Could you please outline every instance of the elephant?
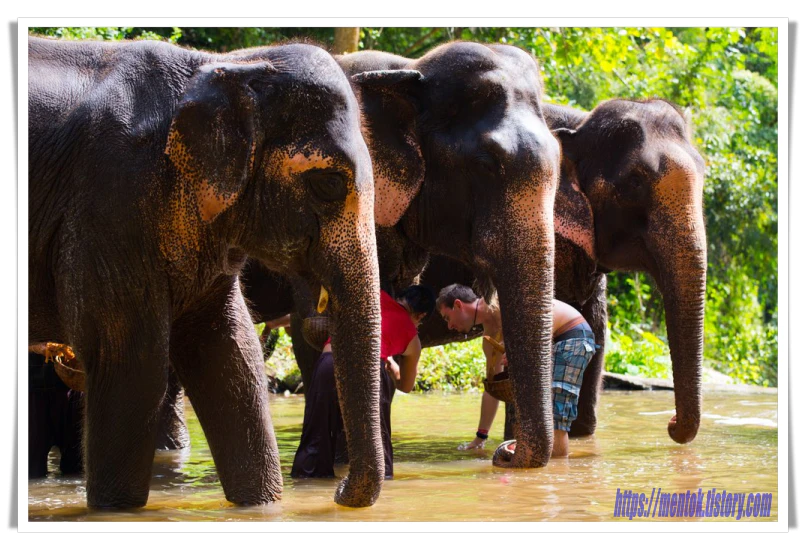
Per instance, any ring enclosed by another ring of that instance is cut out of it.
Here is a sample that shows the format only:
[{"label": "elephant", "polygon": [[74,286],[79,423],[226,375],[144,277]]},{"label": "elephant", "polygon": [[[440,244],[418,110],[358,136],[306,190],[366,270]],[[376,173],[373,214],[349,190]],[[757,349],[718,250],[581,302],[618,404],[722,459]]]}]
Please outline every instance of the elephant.
[{"label": "elephant", "polygon": [[[512,467],[540,467],[548,463],[553,443],[550,379],[551,296],[554,251],[553,204],[559,177],[560,146],[547,127],[541,105],[542,88],[537,62],[531,55],[513,46],[455,42],[435,48],[417,60],[371,50],[335,57],[356,87],[363,114],[365,135],[373,162],[375,189],[375,217],[381,287],[393,294],[414,283],[432,254],[445,254],[478,276],[477,290],[489,298],[495,287],[500,300],[512,379],[516,381],[515,404],[521,419],[518,446]],[[315,297],[307,286],[290,279],[279,280],[260,265],[248,263],[244,286],[256,323],[291,312],[289,303],[279,303],[280,288],[294,301],[291,334],[304,385],[310,381],[310,371],[321,349],[310,347],[302,336],[303,319],[315,314]]]},{"label": "elephant", "polygon": [[[555,297],[578,308],[592,326],[600,348],[586,369],[579,401],[579,415],[570,432],[575,436],[591,435],[596,429],[596,410],[605,354],[605,333],[607,325],[606,276],[609,271],[642,271],[653,277],[663,297],[673,369],[676,414],[668,423],[668,434],[680,444],[694,440],[700,423],[704,303],[707,259],[702,200],[705,162],[691,142],[687,121],[675,106],[663,100],[633,101],[619,99],[602,102],[591,112],[544,103],[546,121],[562,143],[562,172],[554,207],[555,247]],[[432,260],[420,280],[437,288],[455,282],[470,283],[473,279],[463,265],[444,257]],[[422,346],[440,345],[456,339],[440,319],[432,319],[420,327]]]},{"label": "elephant", "polygon": [[[58,342],[71,346],[86,371],[85,465],[88,507],[137,508],[147,503],[161,404],[172,403],[167,391],[171,368],[189,396],[207,438],[225,496],[236,505],[262,504],[281,499],[282,480],[260,348],[240,286],[239,274],[247,257],[327,291],[339,394],[354,405],[347,433],[351,461],[349,476],[338,485],[334,500],[346,506],[369,506],[378,498],[384,477],[379,426],[356,419],[378,415],[379,283],[374,225],[372,164],[362,133],[359,106],[346,76],[328,53],[313,45],[287,44],[219,54],[188,50],[160,42],[72,42],[30,37],[29,42],[29,343]],[[361,333],[347,333],[353,322],[362,325]]]},{"label": "elephant", "polygon": [[[547,119],[563,149],[563,171],[555,205],[557,295],[583,306],[583,315],[593,321],[598,343],[603,346],[607,320],[606,295],[606,273],[614,270],[646,272],[652,277],[663,297],[674,381],[675,413],[667,425],[669,436],[680,445],[696,438],[701,418],[701,391],[707,258],[706,234],[703,210],[703,194],[706,163],[691,141],[691,129],[684,115],[672,103],[659,99],[633,101],[616,99],[602,103],[586,116],[560,108],[547,108]],[[596,425],[595,411],[604,357],[602,348],[589,366],[581,389],[577,434],[592,433]]]}]

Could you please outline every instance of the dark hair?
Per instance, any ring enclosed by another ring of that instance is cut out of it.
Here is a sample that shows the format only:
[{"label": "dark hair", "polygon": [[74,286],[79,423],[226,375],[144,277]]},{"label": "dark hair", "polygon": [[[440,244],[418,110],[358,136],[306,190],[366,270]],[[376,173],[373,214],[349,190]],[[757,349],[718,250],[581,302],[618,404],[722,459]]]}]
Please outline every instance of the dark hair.
[{"label": "dark hair", "polygon": [[478,297],[471,288],[460,284],[452,284],[442,289],[439,293],[436,302],[438,307],[446,307],[452,309],[456,298],[465,303],[472,303],[478,299]]},{"label": "dark hair", "polygon": [[398,293],[397,299],[405,301],[413,313],[417,314],[424,313],[429,316],[435,309],[436,301],[434,292],[430,287],[422,285],[413,285]]}]

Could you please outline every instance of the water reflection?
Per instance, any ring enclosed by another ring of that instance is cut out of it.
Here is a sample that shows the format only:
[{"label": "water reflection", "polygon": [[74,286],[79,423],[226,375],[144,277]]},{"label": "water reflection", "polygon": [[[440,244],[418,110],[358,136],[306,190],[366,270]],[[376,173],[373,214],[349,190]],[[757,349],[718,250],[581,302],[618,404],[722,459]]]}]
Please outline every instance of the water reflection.
[{"label": "water reflection", "polygon": [[[264,521],[612,521],[615,489],[651,492],[653,487],[673,492],[719,489],[773,493],[773,520],[777,517],[777,401],[771,395],[706,394],[704,412],[700,434],[692,444],[681,446],[669,439],[665,428],[674,405],[672,392],[608,392],[600,400],[597,435],[571,441],[569,459],[553,460],[545,469],[501,470],[491,466],[491,456],[503,433],[503,414],[495,421],[486,450],[458,451],[456,445],[472,438],[478,415],[479,395],[397,395],[393,404],[393,434],[395,453],[395,480],[387,481],[375,507],[357,510],[338,507],[332,500],[337,480],[292,480],[288,474],[299,439],[304,402],[300,396],[272,398],[272,411],[283,468],[284,490],[282,502],[255,507],[236,507],[225,501],[204,436],[192,410],[188,409],[192,443],[191,450],[156,453],[149,504],[141,510],[118,512],[87,509],[85,489],[82,478],[55,476],[29,483],[29,518],[34,521],[203,521],[207,520]],[[51,471],[57,471],[58,456],[51,455]],[[347,466],[336,466],[337,476],[346,474]]]}]

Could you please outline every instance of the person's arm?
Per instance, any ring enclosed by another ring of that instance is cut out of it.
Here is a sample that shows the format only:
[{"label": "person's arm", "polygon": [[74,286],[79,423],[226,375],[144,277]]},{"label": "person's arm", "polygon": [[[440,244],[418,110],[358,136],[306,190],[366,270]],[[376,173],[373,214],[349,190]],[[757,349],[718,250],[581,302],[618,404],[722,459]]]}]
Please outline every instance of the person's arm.
[{"label": "person's arm", "polygon": [[[478,448],[484,448],[487,436],[496,416],[499,401],[485,391],[482,398],[480,418],[475,438],[471,442],[460,445],[458,450],[468,450]],[[482,348],[485,355],[488,367],[492,367],[491,370],[497,374],[503,370],[503,360],[505,356],[497,352],[487,341],[483,341]]]},{"label": "person's arm", "polygon": [[414,387],[417,374],[417,368],[422,349],[419,336],[415,336],[410,342],[406,349],[403,353],[403,357],[399,369],[399,379],[395,380],[396,386],[398,390],[405,393],[409,393]]},{"label": "person's arm", "polygon": [[36,353],[42,355],[46,355],[47,349],[47,343],[40,343],[29,346],[28,351],[32,353]]},{"label": "person's arm", "polygon": [[480,418],[476,437],[470,442],[460,446],[458,450],[468,450],[478,448],[484,448],[487,438],[481,436],[487,436],[495,418],[498,409],[499,401],[485,391],[482,398]]},{"label": "person's arm", "polygon": [[265,326],[264,333],[268,330],[273,330],[279,328],[290,327],[290,314],[287,314],[279,318],[266,321]]}]

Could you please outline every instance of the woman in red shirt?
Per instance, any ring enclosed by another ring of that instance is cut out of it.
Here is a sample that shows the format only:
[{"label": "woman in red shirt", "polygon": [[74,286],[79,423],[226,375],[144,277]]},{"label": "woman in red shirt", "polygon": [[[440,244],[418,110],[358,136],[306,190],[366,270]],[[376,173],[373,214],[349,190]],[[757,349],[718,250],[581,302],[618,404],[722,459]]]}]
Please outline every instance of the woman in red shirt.
[{"label": "woman in red shirt", "polygon": [[[392,398],[396,389],[406,393],[410,392],[414,386],[421,349],[416,327],[435,309],[435,294],[430,288],[416,284],[404,290],[395,299],[381,290],[381,352],[380,363],[381,383],[380,402],[382,437],[385,462],[385,477],[391,478],[393,474],[393,462],[390,415]],[[314,477],[334,477],[333,467],[336,451],[336,442],[343,428],[333,369],[333,360],[329,339],[315,365],[311,378],[311,387],[306,389],[306,403],[300,445],[296,453],[291,473],[291,478]],[[391,358],[396,355],[403,355],[400,366]]]}]

